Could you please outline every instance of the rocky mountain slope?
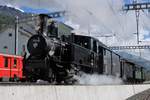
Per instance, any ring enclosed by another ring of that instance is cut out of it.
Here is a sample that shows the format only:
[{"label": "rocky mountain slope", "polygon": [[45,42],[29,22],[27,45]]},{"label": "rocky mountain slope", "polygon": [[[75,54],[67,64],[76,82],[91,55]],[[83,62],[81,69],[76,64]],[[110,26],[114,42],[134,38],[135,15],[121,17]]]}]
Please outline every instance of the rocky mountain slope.
[{"label": "rocky mountain slope", "polygon": [[14,27],[15,23],[15,19],[17,15],[19,18],[27,16],[31,15],[30,14],[24,13],[17,9],[10,7],[4,6],[0,6],[0,32],[8,28],[9,27]]}]

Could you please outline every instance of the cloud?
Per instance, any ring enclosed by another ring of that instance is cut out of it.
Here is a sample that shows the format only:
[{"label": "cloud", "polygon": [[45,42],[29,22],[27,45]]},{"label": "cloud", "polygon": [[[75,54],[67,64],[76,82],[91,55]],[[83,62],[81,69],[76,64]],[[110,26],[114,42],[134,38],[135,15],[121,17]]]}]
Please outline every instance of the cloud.
[{"label": "cloud", "polygon": [[[80,29],[86,32],[88,32],[89,29],[91,33],[94,36],[109,34],[116,34],[116,38],[119,42],[121,38],[122,42],[123,41],[136,39],[134,34],[132,34],[136,32],[136,25],[134,13],[129,12],[127,13],[122,10],[123,4],[124,4],[122,0],[81,0],[76,0],[76,2],[69,0],[64,0],[62,5],[63,5],[62,7],[66,8],[66,9],[68,12],[68,19],[70,19],[74,22],[79,24],[80,25]],[[114,43],[113,42],[109,42],[112,43]],[[113,41],[115,42],[117,41]]]},{"label": "cloud", "polygon": [[[90,30],[92,36],[93,35],[99,36],[97,35],[113,34],[117,34],[115,35],[115,39],[113,38],[112,37],[113,41],[110,42],[108,41],[112,45],[119,41],[127,42],[126,40],[130,41],[135,42],[136,45],[136,35],[132,33],[136,33],[136,24],[135,15],[134,11],[132,11],[126,12],[122,10],[122,8],[124,4],[124,0],[75,0],[77,1],[69,0],[22,0],[0,0],[0,3],[4,5],[12,5],[18,8],[24,7],[28,7],[36,9],[46,9],[50,11],[66,10],[67,11],[67,15],[65,16],[67,20],[67,22],[72,21],[70,22],[77,24],[74,26],[78,27],[78,29],[86,33]],[[143,15],[140,15],[143,17],[139,20],[142,20],[142,24],[141,22],[140,25],[146,25],[143,27],[147,27],[150,29],[148,26],[149,26],[149,19]]]},{"label": "cloud", "polygon": [[[65,17],[67,21],[65,22],[71,25],[72,25],[79,30],[88,34],[88,31],[90,31],[92,36],[105,35],[111,35],[115,34],[116,35],[110,38],[107,38],[107,43],[110,45],[133,45],[137,44],[136,35],[132,33],[136,33],[136,21],[135,12],[133,11],[128,11],[128,12],[121,10],[124,5],[124,0],[75,0],[77,1],[69,0],[20,0],[0,0],[0,3],[4,5],[9,4],[10,4],[19,8],[24,6],[29,7],[36,9],[46,9],[50,11],[61,10],[66,10],[67,12],[66,16]],[[140,25],[139,23],[140,30],[145,29],[149,31],[150,29],[150,20],[148,17],[148,12],[146,15],[145,12],[140,12]],[[106,39],[102,37],[98,39],[102,40],[102,42],[106,43]],[[142,32],[140,36],[143,37]]]},{"label": "cloud", "polygon": [[[76,2],[72,0],[33,0],[0,0],[1,4],[6,5],[6,4],[10,4],[19,8],[20,7],[26,6],[39,9],[47,9],[51,11],[51,9],[63,10],[64,9],[68,11],[68,19],[70,19],[74,22],[78,23],[81,27],[81,29],[85,29],[89,28],[89,23],[92,31],[92,26],[97,26],[100,28],[98,29],[99,31],[100,29],[102,34],[116,32],[119,34],[122,34],[123,32],[123,27],[124,27],[123,23],[128,23],[128,21],[126,22],[123,20],[125,19],[124,15],[125,15],[122,10],[123,2],[122,0],[76,0]],[[129,27],[133,25],[128,25]]]}]

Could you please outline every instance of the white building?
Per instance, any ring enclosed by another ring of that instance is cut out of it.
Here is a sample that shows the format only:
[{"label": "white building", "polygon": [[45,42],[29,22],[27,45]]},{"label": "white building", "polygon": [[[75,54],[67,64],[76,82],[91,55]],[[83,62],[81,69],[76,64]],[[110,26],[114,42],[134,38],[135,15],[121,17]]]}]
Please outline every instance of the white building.
[{"label": "white building", "polygon": [[[27,53],[27,42],[30,37],[34,34],[36,34],[35,27],[35,25],[34,27],[32,22],[32,25],[30,21],[29,23],[18,24],[18,37],[17,41],[18,39],[17,45],[19,46],[16,46],[17,48],[17,55],[23,55],[26,50]],[[0,53],[11,54],[15,54],[15,33],[16,33],[15,31],[15,27],[13,26],[11,27],[6,30],[2,32],[0,32]],[[58,25],[58,31],[60,34],[67,33],[67,34],[72,33],[70,32],[74,29],[72,28],[71,27],[59,22]]]}]

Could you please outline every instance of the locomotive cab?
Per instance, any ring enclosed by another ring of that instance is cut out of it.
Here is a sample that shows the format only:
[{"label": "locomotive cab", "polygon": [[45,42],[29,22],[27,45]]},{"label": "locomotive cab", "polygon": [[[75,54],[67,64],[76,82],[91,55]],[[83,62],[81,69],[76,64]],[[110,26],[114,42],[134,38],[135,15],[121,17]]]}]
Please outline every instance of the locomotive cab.
[{"label": "locomotive cab", "polygon": [[[81,70],[82,70],[87,73],[91,73],[91,74],[95,72],[96,73],[102,74],[103,72],[103,48],[101,47],[101,43],[96,39],[89,36],[75,35],[71,36],[73,37],[73,44],[74,42],[73,49],[74,49],[73,54],[73,59],[74,57],[73,61],[76,63],[78,63],[81,68]],[[78,59],[79,58],[81,59]]]},{"label": "locomotive cab", "polygon": [[54,21],[53,21],[51,17],[45,14],[41,14],[38,16],[37,25],[36,27],[38,28],[36,30],[39,35],[44,35],[49,37],[58,38],[58,32],[57,23]]}]

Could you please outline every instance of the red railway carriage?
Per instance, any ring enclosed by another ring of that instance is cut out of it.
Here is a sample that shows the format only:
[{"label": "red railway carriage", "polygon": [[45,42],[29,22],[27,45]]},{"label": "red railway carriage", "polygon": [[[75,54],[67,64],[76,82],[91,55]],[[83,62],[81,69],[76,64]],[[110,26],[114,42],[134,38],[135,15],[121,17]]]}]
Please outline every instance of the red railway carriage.
[{"label": "red railway carriage", "polygon": [[22,63],[23,57],[19,56],[5,54],[1,54],[0,52],[0,79],[14,79],[12,80],[17,79],[22,79],[23,75],[22,68],[23,70],[23,61]]}]

